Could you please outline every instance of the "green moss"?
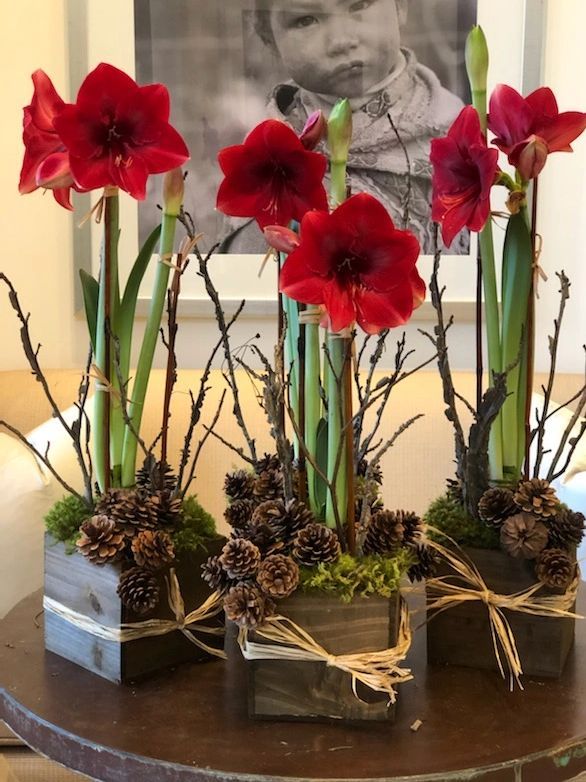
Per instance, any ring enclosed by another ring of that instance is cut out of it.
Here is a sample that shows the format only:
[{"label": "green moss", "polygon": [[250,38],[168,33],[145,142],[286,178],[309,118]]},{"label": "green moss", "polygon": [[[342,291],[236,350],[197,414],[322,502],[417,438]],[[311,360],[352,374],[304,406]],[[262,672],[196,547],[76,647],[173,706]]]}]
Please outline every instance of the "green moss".
[{"label": "green moss", "polygon": [[440,530],[461,545],[492,549],[498,549],[500,545],[498,532],[469,516],[463,506],[456,500],[448,495],[443,495],[436,499],[430,506],[425,515],[426,522],[431,526]]},{"label": "green moss", "polygon": [[356,558],[344,553],[335,563],[322,563],[315,568],[301,568],[300,585],[305,592],[314,590],[337,595],[342,602],[350,602],[354,597],[377,596],[388,598],[398,589],[401,578],[415,561],[412,553],[407,549],[401,549],[394,557],[373,556]]},{"label": "green moss", "polygon": [[184,499],[182,507],[183,513],[183,523],[173,535],[173,539],[176,551],[192,551],[200,547],[206,547],[206,542],[216,536],[215,520],[200,504],[195,495],[190,495]]},{"label": "green moss", "polygon": [[45,517],[45,526],[47,530],[56,540],[65,543],[70,550],[75,544],[81,523],[91,515],[91,511],[85,503],[77,497],[73,495],[68,495],[56,502],[49,511]]}]

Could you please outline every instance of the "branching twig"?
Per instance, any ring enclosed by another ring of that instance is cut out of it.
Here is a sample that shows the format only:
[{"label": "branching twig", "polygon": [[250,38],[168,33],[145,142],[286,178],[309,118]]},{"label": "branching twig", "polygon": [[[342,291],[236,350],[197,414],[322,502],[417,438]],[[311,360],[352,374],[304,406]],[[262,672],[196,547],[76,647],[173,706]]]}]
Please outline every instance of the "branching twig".
[{"label": "branching twig", "polygon": [[[574,452],[586,429],[586,422],[582,422],[579,434],[575,438],[570,438],[571,432],[581,417],[586,407],[586,388],[580,397],[577,406],[566,427],[563,433],[556,451],[552,459],[546,478],[550,482],[563,474],[567,468]],[[561,470],[556,470],[568,442],[570,446],[569,452]],[[586,345],[583,346],[586,356]]]},{"label": "branching twig", "polygon": [[410,204],[412,193],[412,187],[411,164],[410,157],[406,146],[402,139],[397,127],[394,122],[390,112],[387,112],[387,117],[399,144],[403,152],[406,162],[406,170],[407,190],[405,195],[403,211],[402,226],[403,230],[405,230],[409,227],[410,221]]},{"label": "branching twig", "polygon": [[193,459],[189,470],[188,477],[184,488],[181,493],[181,497],[184,498],[188,489],[195,477],[195,472],[200,454],[206,441],[210,435],[215,434],[214,429],[220,416],[226,396],[226,389],[222,393],[216,412],[209,426],[204,426],[205,433],[200,440],[195,451]]}]

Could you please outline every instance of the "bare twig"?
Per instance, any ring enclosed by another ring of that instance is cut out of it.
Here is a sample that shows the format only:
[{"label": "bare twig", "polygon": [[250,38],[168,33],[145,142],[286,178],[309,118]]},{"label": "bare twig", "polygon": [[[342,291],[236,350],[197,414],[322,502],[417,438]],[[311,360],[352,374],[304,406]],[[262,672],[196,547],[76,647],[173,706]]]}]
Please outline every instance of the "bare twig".
[{"label": "bare twig", "polygon": [[204,426],[205,433],[200,440],[196,448],[189,471],[184,490],[182,492],[181,496],[184,497],[188,489],[195,477],[195,472],[199,458],[206,441],[210,435],[214,434],[214,429],[220,416],[226,396],[226,389],[222,393],[222,394],[215,414],[209,426]]},{"label": "bare twig", "polygon": [[[584,390],[578,402],[576,409],[570,419],[560,439],[558,447],[552,459],[546,478],[550,482],[561,475],[566,469],[578,443],[584,434],[585,426],[585,422],[582,422],[580,431],[576,438],[570,438],[571,432],[581,417],[586,406],[586,390]],[[557,470],[558,464],[563,455],[564,450],[569,443],[570,445],[569,454],[561,470]],[[583,346],[586,355],[586,345]]]},{"label": "bare twig", "polygon": [[[114,335],[110,334],[114,350],[114,355],[113,366],[118,385],[119,397],[121,412],[124,422],[136,439],[145,457],[149,456],[151,452],[137,430],[128,412],[127,382],[122,376],[120,360],[120,340]],[[108,334],[110,332],[108,327]]]},{"label": "bare twig", "polygon": [[406,146],[402,139],[397,127],[394,122],[390,112],[388,112],[387,117],[404,155],[406,163],[406,172],[407,188],[404,200],[403,209],[402,227],[405,231],[410,223],[410,205],[412,193],[412,186],[411,163],[409,154]]}]

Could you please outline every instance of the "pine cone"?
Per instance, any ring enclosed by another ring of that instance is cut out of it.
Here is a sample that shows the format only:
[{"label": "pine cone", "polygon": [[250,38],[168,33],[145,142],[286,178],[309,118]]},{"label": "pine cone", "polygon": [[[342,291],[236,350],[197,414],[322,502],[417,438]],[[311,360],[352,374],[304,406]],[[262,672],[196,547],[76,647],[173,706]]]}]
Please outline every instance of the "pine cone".
[{"label": "pine cone", "polygon": [[117,560],[122,553],[126,544],[126,539],[123,533],[116,529],[115,522],[104,515],[95,515],[81,524],[80,531],[80,536],[76,543],[79,552],[95,564],[101,565]]},{"label": "pine cone", "polygon": [[424,543],[419,543],[414,548],[414,552],[417,557],[417,562],[410,567],[408,571],[408,576],[411,582],[418,582],[435,576],[437,568],[437,557],[435,551],[430,547]]},{"label": "pine cone", "polygon": [[356,501],[355,518],[360,521],[362,517],[363,504],[365,501],[368,510],[365,521],[368,521],[371,516],[383,509],[384,505],[380,496],[380,488],[378,483],[373,479],[368,480],[363,477],[358,476],[356,480],[355,493]]},{"label": "pine cone", "polygon": [[416,513],[407,511],[397,511],[397,515],[401,514],[401,521],[403,525],[403,545],[414,546],[419,545],[424,537],[426,528],[424,522]]},{"label": "pine cone", "polygon": [[285,505],[285,515],[283,519],[284,525],[284,534],[286,542],[290,543],[296,536],[299,531],[311,524],[317,523],[317,519],[305,503],[296,499],[288,501]]},{"label": "pine cone", "polygon": [[259,567],[261,556],[259,549],[251,542],[243,538],[237,538],[229,540],[223,548],[219,558],[221,564],[230,579],[244,579],[255,575]]},{"label": "pine cone", "polygon": [[110,489],[101,497],[96,506],[96,513],[106,515],[115,521],[117,529],[122,532],[128,537],[132,538],[141,529],[154,529],[157,525],[157,517],[156,512],[152,504],[148,502],[140,492],[130,489]]},{"label": "pine cone", "polygon": [[262,556],[275,553],[283,549],[285,545],[282,539],[282,531],[278,523],[273,524],[269,521],[265,521],[260,518],[253,517],[240,537],[244,537],[258,547]]},{"label": "pine cone", "polygon": [[285,504],[283,500],[277,499],[275,500],[268,500],[259,504],[255,509],[252,515],[251,523],[253,526],[257,524],[266,523],[270,525],[273,529],[277,538],[282,539],[285,537],[286,529],[286,521],[287,512]]},{"label": "pine cone", "polygon": [[463,491],[461,483],[459,479],[455,478],[456,479],[449,478],[446,482],[446,493],[449,499],[458,504],[463,505],[464,501],[463,496]]},{"label": "pine cone", "polygon": [[244,582],[231,587],[224,599],[224,607],[227,618],[233,621],[242,627],[253,628],[261,624],[267,616],[267,612],[272,608],[272,604],[268,602],[258,586]]},{"label": "pine cone", "polygon": [[168,490],[162,490],[154,493],[149,496],[146,501],[151,505],[157,518],[157,523],[159,526],[172,527],[178,526],[181,519],[182,511],[182,503],[181,499]]},{"label": "pine cone", "polygon": [[279,471],[281,468],[281,462],[277,454],[272,454],[266,453],[255,463],[255,473],[258,475],[268,470],[274,470]]},{"label": "pine cone", "polygon": [[548,539],[548,531],[545,525],[529,513],[523,512],[507,518],[501,527],[500,538],[502,547],[512,556],[516,558],[536,559],[546,546]]},{"label": "pine cone", "polygon": [[404,537],[404,531],[403,518],[406,512],[400,511],[395,512],[383,510],[376,513],[371,519],[367,527],[363,545],[364,553],[368,555],[379,554],[386,554],[394,551],[402,545]]},{"label": "pine cone", "polygon": [[295,590],[299,582],[299,568],[297,564],[291,557],[279,554],[274,554],[264,559],[260,566],[257,576],[257,581],[263,592],[274,598],[285,598],[292,594]]},{"label": "pine cone", "polygon": [[551,548],[543,551],[539,557],[536,567],[536,572],[538,579],[550,588],[566,589],[570,584],[574,578],[576,567],[575,563],[566,551],[558,548]]},{"label": "pine cone", "polygon": [[549,545],[553,548],[571,548],[579,545],[584,537],[585,527],[585,518],[582,513],[572,511],[566,508],[562,508],[549,522]]},{"label": "pine cone", "polygon": [[228,578],[222,566],[218,556],[211,556],[201,565],[202,577],[203,579],[213,591],[219,590],[218,591],[222,592],[228,587]]},{"label": "pine cone", "polygon": [[169,534],[163,531],[157,530],[142,530],[133,538],[131,546],[136,565],[155,572],[174,560],[175,556],[174,546],[171,538]]},{"label": "pine cone", "polygon": [[557,513],[559,505],[559,501],[554,490],[546,480],[535,478],[520,483],[514,495],[514,502],[524,511],[548,519]]},{"label": "pine cone", "polygon": [[160,590],[154,575],[149,571],[137,566],[125,571],[121,574],[120,580],[117,591],[124,605],[137,614],[142,615],[147,613],[153,609],[159,601],[160,595]]},{"label": "pine cone", "polygon": [[365,459],[361,459],[357,468],[357,475],[360,477],[365,478],[369,472],[369,479],[375,481],[378,485],[382,485],[383,481],[383,477],[382,470],[378,462],[369,470],[369,462]]},{"label": "pine cone", "polygon": [[254,487],[254,496],[257,502],[262,502],[282,498],[283,494],[283,476],[280,470],[269,469],[264,471],[258,475]]},{"label": "pine cone", "polygon": [[159,461],[150,453],[145,459],[141,468],[137,471],[136,478],[136,486],[148,494],[154,493],[158,491],[166,491],[172,493],[176,490],[177,479],[170,465],[166,462],[163,464]]},{"label": "pine cone", "polygon": [[224,485],[224,490],[226,494],[232,501],[236,500],[249,499],[253,497],[255,482],[255,475],[247,470],[240,469],[226,475]]},{"label": "pine cone", "polygon": [[240,500],[236,500],[226,507],[224,512],[224,516],[228,524],[234,529],[238,531],[242,531],[246,529],[255,509],[256,505],[255,501],[251,499],[244,499]]},{"label": "pine cone", "polygon": [[513,496],[513,492],[508,488],[491,488],[484,492],[478,504],[478,513],[482,521],[492,527],[500,527],[503,522],[508,518],[516,514],[518,509]]},{"label": "pine cone", "polygon": [[333,562],[338,559],[341,550],[339,541],[335,532],[321,523],[312,523],[300,530],[293,542],[292,556],[302,565],[310,567],[323,563]]}]

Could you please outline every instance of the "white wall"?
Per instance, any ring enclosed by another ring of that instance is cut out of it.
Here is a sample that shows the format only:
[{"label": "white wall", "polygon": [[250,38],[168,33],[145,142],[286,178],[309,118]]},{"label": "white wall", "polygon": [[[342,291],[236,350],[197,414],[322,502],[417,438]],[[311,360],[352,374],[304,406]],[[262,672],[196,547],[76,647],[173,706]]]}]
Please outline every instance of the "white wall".
[{"label": "white wall", "polygon": [[[40,66],[52,76],[58,90],[66,98],[68,85],[64,0],[20,0],[5,11],[0,32],[0,56],[3,120],[0,124],[0,201],[3,243],[0,268],[12,278],[21,295],[23,306],[33,312],[32,330],[35,338],[43,343],[42,359],[46,367],[68,367],[81,365],[85,356],[86,340],[84,323],[73,315],[72,217],[54,203],[51,194],[18,195],[17,185],[22,156],[21,132],[22,108],[32,96],[31,72]],[[578,346],[586,340],[586,310],[582,303],[586,282],[586,245],[581,227],[586,211],[586,138],[577,142],[575,155],[555,155],[549,161],[541,181],[539,227],[545,238],[542,265],[550,275],[550,283],[542,285],[538,313],[538,369],[547,366],[546,340],[557,305],[555,270],[563,266],[573,280],[573,297],[568,308],[566,338],[561,345],[560,370],[582,372],[583,360]],[[563,109],[586,109],[585,51],[581,34],[586,24],[586,3],[582,0],[550,0],[546,49],[545,83],[553,88]],[[188,319],[183,322],[179,356],[183,367],[202,367],[214,334],[213,325],[203,320]],[[19,344],[17,324],[4,295],[0,290],[0,370],[27,366]],[[452,331],[452,360],[455,368],[470,368],[473,361],[473,327],[463,323]],[[252,333],[263,332],[265,349],[270,350],[273,322],[257,318],[245,320],[234,334],[234,345],[242,344]],[[429,353],[425,341],[416,333],[419,327],[432,328],[433,323],[412,323],[407,330],[414,346],[421,347],[420,357]]]}]

